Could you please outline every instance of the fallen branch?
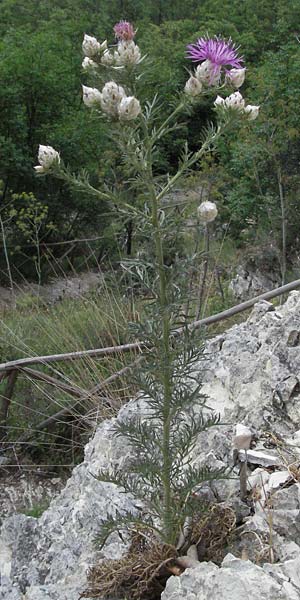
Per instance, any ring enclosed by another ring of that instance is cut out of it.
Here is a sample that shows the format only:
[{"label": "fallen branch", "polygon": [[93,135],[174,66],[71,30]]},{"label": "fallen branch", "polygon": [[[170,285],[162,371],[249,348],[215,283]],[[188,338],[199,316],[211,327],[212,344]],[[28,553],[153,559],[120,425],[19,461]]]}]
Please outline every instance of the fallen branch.
[{"label": "fallen branch", "polygon": [[[98,349],[92,349],[62,354],[49,355],[34,357],[24,358],[0,364],[0,372],[6,372],[19,367],[27,367],[28,365],[39,364],[46,365],[56,362],[62,362],[91,357],[101,358],[130,352],[141,352],[145,347],[151,347],[144,342],[136,341],[138,342]],[[219,322],[248,309],[252,307],[258,302],[262,300],[268,300],[279,296],[300,287],[300,278],[290,283],[260,295],[233,307],[216,314],[191,323],[189,327],[193,329]],[[179,335],[183,332],[183,328],[179,328],[174,334]]]},{"label": "fallen branch", "polygon": [[142,347],[146,347],[146,344],[138,342],[134,343],[97,349],[92,349],[67,353],[63,354],[48,355],[35,357],[31,357],[19,359],[0,364],[0,372],[9,371],[15,368],[26,367],[29,365],[40,364],[46,366],[49,364],[57,362],[64,362],[89,357],[99,357],[97,358],[122,354],[128,352],[140,351]]}]

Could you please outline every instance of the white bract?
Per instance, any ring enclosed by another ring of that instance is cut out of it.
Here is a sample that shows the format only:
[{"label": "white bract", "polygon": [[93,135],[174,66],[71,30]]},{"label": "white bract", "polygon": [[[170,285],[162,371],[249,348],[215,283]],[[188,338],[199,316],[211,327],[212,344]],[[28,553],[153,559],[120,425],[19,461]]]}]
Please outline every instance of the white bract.
[{"label": "white bract", "polygon": [[227,72],[226,78],[230,84],[231,83],[235,88],[238,88],[242,86],[245,80],[245,73],[246,69],[244,68],[234,68]]},{"label": "white bract", "polygon": [[118,43],[118,47],[114,54],[114,58],[117,65],[122,66],[138,64],[141,58],[141,53],[139,48],[132,39],[129,41],[121,41]]},{"label": "white bract", "polygon": [[114,57],[112,53],[108,50],[105,50],[101,58],[101,63],[105,66],[109,66],[113,64],[114,62]]},{"label": "white bract", "polygon": [[196,78],[202,83],[213,86],[219,83],[221,71],[221,66],[216,70],[214,66],[211,61],[207,59],[198,66],[195,73]]},{"label": "white bract", "polygon": [[244,110],[245,112],[248,116],[249,120],[254,120],[258,117],[260,106],[251,105],[247,105]]},{"label": "white bract", "polygon": [[99,90],[95,88],[91,88],[83,85],[82,87],[83,91],[83,101],[86,106],[90,108],[91,108],[101,103],[102,97],[102,96]]},{"label": "white bract", "polygon": [[216,204],[210,201],[203,201],[199,206],[197,210],[199,220],[204,223],[208,223],[214,221],[218,213],[218,210]]},{"label": "white bract", "polygon": [[114,115],[118,114],[118,109],[122,99],[126,97],[125,91],[123,87],[118,85],[115,82],[111,81],[106,83],[102,91],[101,98],[101,106],[103,111],[110,114]]},{"label": "white bract", "polygon": [[226,98],[224,103],[227,108],[230,108],[236,110],[243,110],[245,105],[245,102],[240,92],[235,92]]},{"label": "white bract", "polygon": [[193,76],[191,76],[186,83],[185,88],[185,93],[191,96],[196,96],[200,94],[202,90],[202,84],[200,80]]},{"label": "white bract", "polygon": [[120,103],[118,108],[118,112],[120,119],[129,120],[135,119],[140,113],[141,112],[141,108],[140,103],[135,97],[131,96],[130,97],[126,97],[122,99]]},{"label": "white bract", "polygon": [[252,433],[250,429],[246,426],[241,424],[237,424],[236,429],[235,436],[233,440],[233,447],[239,450],[245,449],[243,450],[248,450],[250,447],[251,442],[252,438]]},{"label": "white bract", "polygon": [[94,69],[98,67],[97,63],[88,57],[86,55],[82,63],[82,68],[85,70],[93,68]]},{"label": "white bract", "polygon": [[99,53],[101,49],[101,45],[97,40],[95,37],[84,34],[84,39],[82,44],[82,48],[84,55],[90,58],[94,57]]},{"label": "white bract", "polygon": [[39,165],[34,167],[34,168],[37,173],[42,173],[50,169],[54,166],[60,163],[60,156],[58,152],[51,146],[39,145],[38,158]]},{"label": "white bract", "polygon": [[225,102],[225,100],[219,95],[218,95],[214,102],[214,104],[216,107],[220,106],[224,106]]}]

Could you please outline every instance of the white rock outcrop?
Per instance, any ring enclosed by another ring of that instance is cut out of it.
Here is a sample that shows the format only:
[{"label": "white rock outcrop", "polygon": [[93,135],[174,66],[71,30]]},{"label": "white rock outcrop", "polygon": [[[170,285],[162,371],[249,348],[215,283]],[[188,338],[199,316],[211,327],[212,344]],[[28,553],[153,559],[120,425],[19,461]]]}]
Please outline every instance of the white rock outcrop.
[{"label": "white rock outcrop", "polygon": [[[252,430],[257,439],[256,453],[276,457],[277,462],[270,469],[282,474],[271,477],[266,467],[258,462],[250,465],[259,487],[261,479],[260,472],[264,473],[264,480],[272,492],[273,541],[277,564],[269,564],[267,557],[258,564],[240,558],[244,548],[237,543],[228,550],[236,554],[227,556],[220,567],[210,563],[203,563],[195,569],[186,571],[180,578],[170,578],[162,600],[215,600],[233,600],[250,598],[254,600],[293,600],[300,597],[299,566],[300,513],[299,486],[296,470],[290,482],[286,476],[291,464],[300,461],[300,292],[292,292],[285,304],[276,308],[265,302],[258,304],[244,323],[237,325],[207,343],[203,358],[197,366],[196,375],[204,381],[203,390],[208,396],[208,405],[222,414],[224,424],[200,435],[193,456],[194,462],[216,466],[232,464],[232,443],[236,423],[242,423]],[[76,600],[86,585],[86,572],[89,566],[103,556],[117,558],[124,552],[125,546],[118,537],[112,537],[102,553],[96,550],[94,542],[101,519],[114,510],[137,509],[136,503],[113,485],[100,483],[94,477],[100,468],[115,464],[122,468],[130,458],[130,449],[123,441],[112,436],[112,421],[106,421],[99,426],[93,438],[86,447],[84,462],[75,468],[65,487],[39,519],[17,514],[3,520],[0,536],[0,600]],[[227,481],[219,481],[207,490],[216,500],[232,502],[244,523],[244,540],[248,539],[246,546],[250,559],[254,536],[258,537],[265,551],[268,545],[268,499],[260,499],[260,508],[254,516],[249,516],[249,508],[239,500],[239,482],[237,478]],[[134,400],[121,410],[122,415],[145,410],[145,402]],[[281,443],[279,455],[276,440]]]}]

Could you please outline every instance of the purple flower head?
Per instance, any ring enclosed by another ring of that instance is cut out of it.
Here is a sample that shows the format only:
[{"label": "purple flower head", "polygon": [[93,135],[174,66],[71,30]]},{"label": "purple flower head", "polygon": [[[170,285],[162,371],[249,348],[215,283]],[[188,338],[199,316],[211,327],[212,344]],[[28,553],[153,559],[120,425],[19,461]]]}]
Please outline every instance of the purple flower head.
[{"label": "purple flower head", "polygon": [[242,66],[243,58],[238,56],[237,48],[234,44],[231,39],[227,40],[217,36],[213,38],[203,37],[198,39],[196,43],[187,46],[188,52],[187,57],[191,59],[194,62],[208,61],[211,65],[211,77],[213,81],[221,73],[221,67],[228,66],[236,68],[241,68]]},{"label": "purple flower head", "polygon": [[120,22],[115,25],[113,29],[115,33],[115,36],[118,40],[127,41],[133,40],[134,37],[136,32],[133,27],[133,26],[130,22],[123,20],[120,21]]}]

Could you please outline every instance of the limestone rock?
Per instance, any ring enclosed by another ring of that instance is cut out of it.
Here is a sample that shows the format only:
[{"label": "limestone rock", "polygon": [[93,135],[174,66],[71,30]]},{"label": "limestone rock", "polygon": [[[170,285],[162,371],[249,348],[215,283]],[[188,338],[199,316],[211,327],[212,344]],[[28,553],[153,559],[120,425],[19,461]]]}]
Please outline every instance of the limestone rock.
[{"label": "limestone rock", "polygon": [[294,600],[299,599],[297,588],[291,581],[287,587],[288,580],[280,577],[280,570],[267,572],[262,568],[250,562],[238,559],[231,555],[227,555],[220,568],[212,563],[202,563],[197,569],[187,569],[181,577],[173,577],[168,580],[166,589],[161,595],[162,600],[203,600],[240,600],[248,598],[252,600]]},{"label": "limestone rock", "polygon": [[[282,472],[287,465],[298,466],[300,453],[300,438],[299,434],[300,406],[297,382],[300,377],[300,355],[294,331],[300,331],[300,292],[292,292],[285,304],[272,310],[265,304],[256,305],[248,320],[207,342],[203,358],[195,368],[195,378],[204,382],[202,390],[208,396],[207,405],[221,414],[223,424],[200,434],[191,458],[192,464],[215,467],[232,466],[232,479],[207,484],[198,494],[220,501],[232,502],[245,533],[241,538],[248,541],[248,550],[258,540],[261,564],[267,561],[269,528],[267,511],[261,510],[249,517],[249,506],[243,510],[239,496],[238,469],[233,466],[232,445],[236,424],[240,423],[252,430],[258,440],[256,451],[267,456],[278,457],[277,447],[280,447],[280,460],[268,468],[260,466],[260,474],[249,472],[249,479],[257,475],[257,482],[264,476],[267,486],[273,471]],[[18,513],[4,520],[0,534],[0,600],[76,600],[86,585],[86,573],[89,566],[103,557],[119,558],[127,548],[118,536],[112,536],[103,551],[99,552],[94,543],[102,518],[115,510],[140,510],[138,504],[113,485],[98,482],[94,477],[102,467],[108,468],[113,465],[121,468],[127,465],[131,455],[131,448],[112,434],[112,421],[106,421],[99,426],[94,436],[86,447],[84,462],[75,468],[65,487],[38,520]],[[245,597],[245,591],[252,600],[293,600],[300,597],[299,587],[294,574],[296,568],[286,562],[299,558],[300,521],[299,486],[295,469],[295,480],[266,492],[272,494],[274,553],[283,562],[280,568],[275,565],[269,570],[250,562],[229,556],[220,567],[210,563],[203,563],[192,571],[187,570],[180,578],[170,578],[162,600],[215,600],[240,600]],[[142,417],[148,414],[147,400],[133,400],[121,410],[123,416],[140,413]],[[241,557],[243,549],[238,543],[233,550]],[[282,396],[282,402],[275,396],[279,389]]]}]

